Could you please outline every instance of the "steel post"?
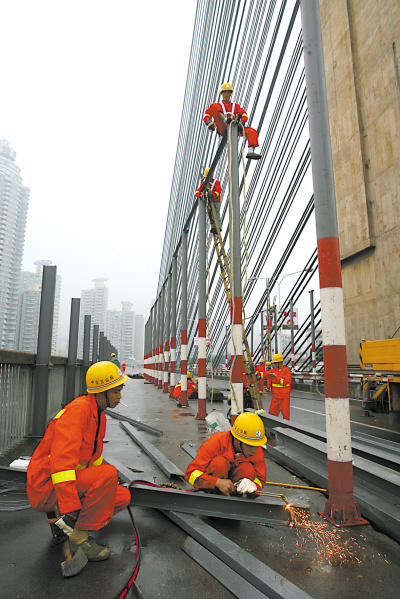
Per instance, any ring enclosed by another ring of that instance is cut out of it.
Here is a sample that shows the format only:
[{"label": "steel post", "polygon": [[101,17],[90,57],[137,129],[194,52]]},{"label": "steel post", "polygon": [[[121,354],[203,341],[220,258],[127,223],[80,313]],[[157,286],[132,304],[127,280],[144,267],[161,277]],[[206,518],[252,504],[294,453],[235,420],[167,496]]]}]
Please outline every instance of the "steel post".
[{"label": "steel post", "polygon": [[99,333],[99,361],[103,361],[104,359],[103,351],[104,343],[104,333],[105,332],[101,331]]},{"label": "steel post", "polygon": [[230,239],[231,262],[230,275],[231,303],[230,310],[231,314],[233,353],[231,357],[231,380],[232,400],[231,419],[232,425],[239,413],[243,412],[243,352],[242,329],[242,295],[241,272],[241,246],[240,223],[239,181],[238,162],[238,124],[233,121],[228,130],[228,164],[231,187],[230,191],[231,199],[229,213]]},{"label": "steel post", "polygon": [[313,374],[316,374],[316,363],[315,340],[315,329],[314,306],[314,291],[312,290],[308,293],[310,293],[310,310],[311,332],[311,336],[312,354],[311,353],[312,370]]},{"label": "steel post", "polygon": [[69,334],[69,340],[68,357],[66,379],[66,391],[65,404],[67,404],[75,398],[75,385],[77,361],[78,340],[79,326],[80,298],[72,298],[71,303],[70,329]]},{"label": "steel post", "polygon": [[331,144],[323,52],[319,0],[301,0],[301,18],[302,24],[307,97],[315,207],[319,269],[321,313],[324,363],[325,400],[329,493],[329,498],[325,505],[323,514],[330,522],[347,526],[363,523],[359,507],[354,498],[347,363],[341,268]]},{"label": "steel post", "polygon": [[41,297],[38,334],[37,351],[35,373],[34,400],[32,427],[32,436],[39,437],[43,436],[46,427],[47,415],[48,389],[49,370],[51,359],[51,352],[53,321],[55,288],[56,280],[56,266],[43,265]]},{"label": "steel post", "polygon": [[177,293],[177,256],[175,255],[172,260],[172,277],[171,282],[172,286],[171,291],[171,367],[170,390],[170,397],[172,397],[176,382],[176,327]]},{"label": "steel post", "polygon": [[93,328],[93,336],[92,357],[92,363],[94,363],[98,361],[98,354],[99,334],[99,325],[94,325]]},{"label": "steel post", "polygon": [[264,312],[265,311],[261,310],[261,357],[264,358],[264,333],[263,329],[264,317]]},{"label": "steel post", "polygon": [[165,346],[164,363],[164,384],[163,393],[169,393],[168,383],[169,373],[169,352],[170,330],[170,325],[171,303],[171,291],[172,273],[169,273],[166,285],[168,284],[167,297],[166,322]]},{"label": "steel post", "polygon": [[89,367],[90,361],[90,347],[91,325],[91,315],[84,315],[84,330],[83,353],[83,358],[81,372],[81,394],[86,396],[87,392],[86,379],[86,374]]},{"label": "steel post", "polygon": [[199,260],[199,276],[198,299],[198,411],[196,415],[196,419],[205,419],[207,415],[206,408],[207,395],[206,390],[206,337],[207,332],[206,315],[206,263],[207,259],[206,244],[206,238],[207,234],[206,225],[206,204],[204,198],[199,197],[198,228]]},{"label": "steel post", "polygon": [[291,298],[290,301],[290,316],[291,336],[291,371],[294,372],[294,330],[293,309],[293,298]]},{"label": "steel post", "polygon": [[277,319],[278,317],[277,312],[277,308],[275,304],[274,307],[274,323],[275,349],[275,354],[278,353],[278,338]]},{"label": "steel post", "polygon": [[187,243],[188,231],[183,229],[182,235],[181,256],[181,387],[180,404],[186,406],[188,405],[187,398]]}]

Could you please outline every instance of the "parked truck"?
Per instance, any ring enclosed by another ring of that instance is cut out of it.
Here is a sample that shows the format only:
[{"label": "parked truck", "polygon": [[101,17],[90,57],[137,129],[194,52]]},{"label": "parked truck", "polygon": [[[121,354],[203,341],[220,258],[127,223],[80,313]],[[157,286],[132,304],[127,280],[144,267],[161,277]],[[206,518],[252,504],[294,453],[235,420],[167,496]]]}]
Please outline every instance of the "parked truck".
[{"label": "parked truck", "polygon": [[363,392],[363,399],[362,406],[366,415],[370,412],[388,412],[400,415],[400,339],[385,339],[387,340],[367,341],[361,341],[360,346],[359,363],[363,374],[361,381]]}]

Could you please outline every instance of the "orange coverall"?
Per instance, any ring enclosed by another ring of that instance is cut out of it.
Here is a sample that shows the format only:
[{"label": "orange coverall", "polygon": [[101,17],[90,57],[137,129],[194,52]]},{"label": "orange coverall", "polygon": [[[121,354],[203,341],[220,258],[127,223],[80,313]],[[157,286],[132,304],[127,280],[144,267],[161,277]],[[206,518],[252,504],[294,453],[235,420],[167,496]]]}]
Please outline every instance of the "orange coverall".
[{"label": "orange coverall", "polygon": [[[221,193],[221,184],[219,180],[213,179],[211,181],[211,190],[213,197],[213,201],[217,202],[221,201],[220,197]],[[202,182],[198,189],[194,192],[196,197],[200,197],[202,191],[203,183],[204,182]]]},{"label": "orange coverall", "polygon": [[258,490],[261,490],[265,483],[266,479],[266,474],[263,450],[260,446],[252,457],[245,458],[243,454],[236,455],[233,446],[233,437],[230,431],[226,431],[212,434],[200,447],[196,457],[189,465],[186,470],[185,479],[196,488],[210,489],[214,489],[218,478],[230,479],[233,483],[237,482],[243,478],[248,478],[256,483]]},{"label": "orange coverall", "polygon": [[261,377],[259,381],[258,380],[259,390],[261,394],[263,392],[263,388],[265,375],[265,366],[263,363],[259,364],[261,363],[257,364],[255,369],[256,373],[259,373]]},{"label": "orange coverall", "polygon": [[[193,392],[193,391],[197,391],[195,384],[188,381],[187,384],[187,398],[188,400]],[[174,398],[178,400],[180,398],[181,392],[181,381],[174,387],[173,398]]]},{"label": "orange coverall", "polygon": [[61,514],[81,509],[76,525],[78,530],[98,530],[108,524],[112,516],[127,506],[130,501],[130,493],[128,489],[118,485],[118,473],[114,466],[104,464],[102,454],[106,425],[106,416],[100,411],[100,424],[98,417],[99,413],[95,395],[90,394],[75,399],[57,414],[51,421],[42,440],[34,452],[27,470],[27,491],[29,502],[34,509],[41,512],[51,512],[57,502]]},{"label": "orange coverall", "polygon": [[[269,411],[268,413],[278,417],[281,411],[284,419],[290,420],[290,394],[292,378],[291,372],[286,366],[282,366],[280,371],[277,367],[267,371],[268,380],[267,378],[267,391],[271,384],[273,395]],[[275,373],[277,377],[270,377],[270,373]]]},{"label": "orange coverall", "polygon": [[[235,115],[242,114],[241,121],[244,125],[248,120],[248,116],[244,109],[237,103],[227,102],[222,101],[214,103],[205,111],[205,114],[203,120],[206,125],[213,118],[219,134],[222,135],[225,133],[227,126],[223,118],[227,113],[231,113]],[[248,146],[254,147],[258,147],[258,133],[254,128],[248,127],[244,127],[246,137],[248,142]]]}]

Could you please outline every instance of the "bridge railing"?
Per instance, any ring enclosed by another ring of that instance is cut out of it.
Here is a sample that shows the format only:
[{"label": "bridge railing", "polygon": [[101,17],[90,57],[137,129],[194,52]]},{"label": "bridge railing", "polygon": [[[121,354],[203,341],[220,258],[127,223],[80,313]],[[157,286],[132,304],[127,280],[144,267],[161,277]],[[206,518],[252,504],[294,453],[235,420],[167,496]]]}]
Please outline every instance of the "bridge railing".
[{"label": "bridge railing", "polygon": [[[36,354],[9,350],[0,350],[0,454],[4,453],[25,438],[32,436],[33,390],[34,392]],[[47,424],[61,408],[65,402],[67,370],[67,358],[52,355],[49,370],[49,381],[46,420]],[[80,395],[82,361],[78,359],[75,369],[75,397]]]}]

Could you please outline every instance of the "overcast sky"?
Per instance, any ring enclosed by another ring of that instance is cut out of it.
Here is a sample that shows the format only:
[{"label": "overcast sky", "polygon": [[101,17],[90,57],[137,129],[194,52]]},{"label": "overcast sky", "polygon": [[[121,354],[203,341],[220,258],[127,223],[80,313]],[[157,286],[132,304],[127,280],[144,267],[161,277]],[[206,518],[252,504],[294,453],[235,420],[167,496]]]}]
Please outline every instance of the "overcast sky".
[{"label": "overcast sky", "polygon": [[196,0],[178,0],[143,2],[123,0],[71,0],[67,2],[58,0],[0,0],[1,33],[0,38],[0,138],[5,137],[17,154],[16,162],[21,169],[24,184],[31,190],[22,270],[34,271],[34,261],[41,259],[51,259],[62,279],[59,337],[67,336],[71,297],[80,297],[81,290],[91,288],[93,278],[108,277],[109,309],[121,309],[121,300],[134,302],[133,309],[146,317],[156,293],[161,256],[195,15]]}]

